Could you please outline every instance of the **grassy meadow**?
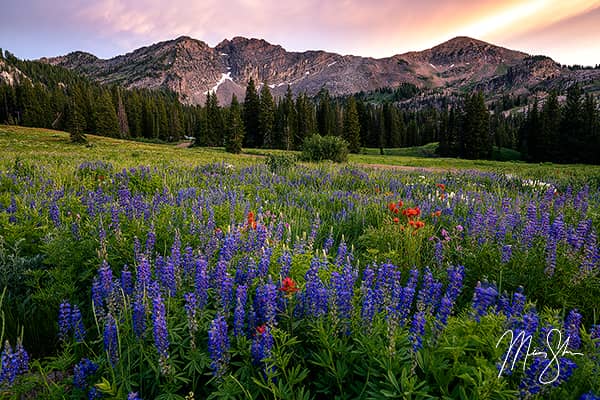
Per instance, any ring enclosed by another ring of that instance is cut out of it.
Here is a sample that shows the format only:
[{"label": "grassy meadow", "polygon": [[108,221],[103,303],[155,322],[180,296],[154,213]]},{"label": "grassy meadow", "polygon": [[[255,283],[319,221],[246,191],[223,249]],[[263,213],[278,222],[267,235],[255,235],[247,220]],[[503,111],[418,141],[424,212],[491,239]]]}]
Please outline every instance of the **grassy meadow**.
[{"label": "grassy meadow", "polygon": [[[344,164],[270,163],[274,155],[291,159],[295,152],[250,149],[238,156],[219,148],[190,148],[89,136],[87,145],[71,144],[65,132],[0,125],[0,339],[4,343],[0,375],[0,398],[202,399],[206,398],[251,399],[594,399],[600,397],[600,166],[462,160],[434,157],[434,145],[405,149],[366,149]],[[508,331],[518,340],[511,347]]]}]

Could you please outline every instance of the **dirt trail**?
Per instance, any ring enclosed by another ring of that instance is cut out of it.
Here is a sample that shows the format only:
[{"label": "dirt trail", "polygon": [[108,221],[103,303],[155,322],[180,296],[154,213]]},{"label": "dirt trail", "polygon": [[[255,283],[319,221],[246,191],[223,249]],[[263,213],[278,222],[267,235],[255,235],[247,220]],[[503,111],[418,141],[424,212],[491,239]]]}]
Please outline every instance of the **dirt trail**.
[{"label": "dirt trail", "polygon": [[176,145],[175,147],[180,148],[187,148],[191,146],[192,142],[191,141],[189,142],[183,142]]}]

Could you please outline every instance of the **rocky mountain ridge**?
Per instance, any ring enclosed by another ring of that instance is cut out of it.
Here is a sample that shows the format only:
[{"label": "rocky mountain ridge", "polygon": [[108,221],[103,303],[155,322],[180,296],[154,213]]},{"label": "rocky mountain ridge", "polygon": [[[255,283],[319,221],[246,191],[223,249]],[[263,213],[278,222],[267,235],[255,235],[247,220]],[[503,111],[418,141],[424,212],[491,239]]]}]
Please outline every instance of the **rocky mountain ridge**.
[{"label": "rocky mountain ridge", "polygon": [[167,89],[178,93],[183,103],[202,104],[210,91],[215,91],[221,103],[229,103],[232,93],[243,99],[247,82],[252,78],[258,83],[267,83],[275,96],[282,96],[289,86],[294,94],[305,92],[314,96],[323,86],[333,95],[344,95],[386,87],[396,87],[403,83],[410,83],[428,93],[443,93],[470,90],[482,90],[488,94],[527,94],[538,89],[562,88],[576,82],[587,84],[600,81],[600,70],[572,71],[543,56],[533,56],[467,37],[457,37],[427,50],[410,52],[380,59],[339,54],[323,51],[290,52],[278,45],[274,45],[264,40],[239,37],[224,40],[213,48],[202,41],[183,36],[176,39],[158,43],[106,60],[100,59],[91,54],[78,51],[60,57],[46,58],[41,61],[75,70],[101,83],[114,83],[133,88]]}]

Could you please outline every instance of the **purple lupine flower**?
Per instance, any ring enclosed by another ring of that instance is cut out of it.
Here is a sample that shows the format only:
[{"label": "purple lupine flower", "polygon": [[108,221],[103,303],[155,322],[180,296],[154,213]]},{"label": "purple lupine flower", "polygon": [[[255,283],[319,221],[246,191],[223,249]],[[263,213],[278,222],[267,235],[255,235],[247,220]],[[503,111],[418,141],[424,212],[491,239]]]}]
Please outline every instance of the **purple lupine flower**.
[{"label": "purple lupine flower", "polygon": [[462,289],[464,273],[464,266],[457,266],[455,267],[451,267],[447,269],[448,277],[449,282],[445,293],[440,302],[436,315],[436,328],[441,329],[447,324],[447,320],[451,313],[455,302],[459,295]]},{"label": "purple lupine flower", "polygon": [[566,231],[562,213],[559,213],[554,220],[551,226],[550,231],[550,236],[554,238],[558,242],[566,240]]},{"label": "purple lupine flower", "polygon": [[508,263],[510,260],[512,256],[512,245],[503,245],[501,255],[501,262],[504,264]]},{"label": "purple lupine flower", "polygon": [[53,223],[57,228],[60,227],[60,213],[58,205],[54,202],[52,202],[52,203],[49,210],[49,214],[50,218]]},{"label": "purple lupine flower", "polygon": [[103,260],[102,264],[98,271],[99,282],[100,286],[101,294],[102,298],[105,299],[109,296],[112,290],[113,279],[112,270],[106,260]]},{"label": "purple lupine flower", "polygon": [[215,318],[211,323],[208,333],[208,348],[210,357],[212,361],[211,363],[211,367],[215,376],[219,377],[223,376],[229,361],[229,351],[230,345],[228,335],[228,330],[227,323],[223,315],[219,314]]},{"label": "purple lupine flower", "polygon": [[239,232],[235,231],[237,232],[232,232],[226,235],[222,246],[219,253],[219,257],[220,261],[227,263],[233,258],[237,250],[238,250]]},{"label": "purple lupine flower", "polygon": [[552,238],[548,237],[548,240],[546,246],[546,267],[544,271],[547,276],[552,277],[554,273],[556,266],[557,248],[557,244]]},{"label": "purple lupine flower", "polygon": [[59,329],[59,338],[66,341],[69,336],[72,329],[71,308],[70,303],[64,301],[60,304],[59,309],[58,323]]},{"label": "purple lupine flower", "polygon": [[448,317],[450,316],[454,304],[453,303],[446,293],[442,298],[438,309],[436,315],[436,323],[439,329],[447,324]]},{"label": "purple lupine flower", "polygon": [[318,317],[326,314],[328,309],[328,292],[318,274],[321,267],[321,262],[318,257],[313,257],[310,266],[305,275],[305,289],[301,296],[304,313],[310,316]]},{"label": "purple lupine flower", "polygon": [[142,255],[141,244],[139,238],[136,236],[135,235],[133,240],[134,248],[134,259],[138,264],[141,260]]},{"label": "purple lupine flower", "polygon": [[0,357],[0,383],[7,383],[9,386],[13,384],[15,379],[17,375],[17,371],[15,359],[12,348],[7,340],[5,345]]},{"label": "purple lupine flower", "polygon": [[596,342],[596,347],[600,347],[600,324],[598,324],[592,326],[590,332],[590,338],[594,341]]},{"label": "purple lupine flower", "polygon": [[185,306],[184,306],[186,314],[188,324],[188,328],[190,336],[192,348],[195,348],[195,334],[198,329],[198,324],[196,318],[197,304],[197,300],[195,292],[184,293]]},{"label": "purple lupine flower", "polygon": [[187,277],[191,276],[194,272],[195,264],[195,258],[193,248],[190,246],[186,246],[184,251],[183,264],[183,268],[184,276]]},{"label": "purple lupine flower", "polygon": [[511,317],[517,317],[521,316],[523,312],[525,307],[526,297],[523,293],[524,289],[521,285],[513,294],[512,301],[510,309],[511,309]]},{"label": "purple lupine flower", "polygon": [[159,362],[162,374],[167,374],[168,370],[168,366],[167,363],[169,356],[168,352],[169,342],[166,317],[166,312],[165,305],[159,293],[153,299],[153,312],[152,316],[153,322],[153,334],[155,345],[159,355]]},{"label": "purple lupine flower", "polygon": [[584,245],[584,254],[583,261],[580,267],[580,276],[586,276],[589,274],[593,273],[594,269],[600,268],[600,248],[598,245],[597,236],[594,232],[590,232],[589,236]]},{"label": "purple lupine flower", "polygon": [[264,324],[273,325],[275,322],[277,307],[277,287],[271,282],[265,283],[267,284],[257,286],[254,301],[254,309],[256,313],[256,323],[260,325]]},{"label": "purple lupine flower", "polygon": [[474,292],[473,303],[473,308],[475,312],[475,319],[479,322],[481,316],[483,316],[487,314],[488,307],[492,306],[496,300],[498,294],[497,290],[494,285],[491,285],[486,282],[482,283],[478,282]]},{"label": "purple lupine flower", "polygon": [[356,274],[348,264],[343,269],[341,273],[336,272],[332,272],[331,279],[331,284],[333,291],[333,306],[336,318],[342,321],[347,321],[350,319],[352,312],[352,306],[354,283],[356,279]]},{"label": "purple lupine flower", "polygon": [[142,399],[137,392],[129,392],[128,395],[127,400],[142,400]]},{"label": "purple lupine flower", "polygon": [[99,367],[97,364],[86,358],[82,358],[80,362],[75,365],[74,370],[73,383],[75,388],[82,390],[86,390],[89,385],[88,380],[89,377],[97,372]]},{"label": "purple lupine flower", "polygon": [[94,311],[96,316],[100,316],[104,315],[103,307],[104,305],[104,299],[102,295],[102,288],[98,277],[94,277],[92,284],[92,300]]},{"label": "purple lupine flower", "polygon": [[259,276],[265,276],[268,274],[270,265],[270,261],[272,254],[272,249],[269,247],[263,249],[263,253],[259,262],[258,267],[258,272]]},{"label": "purple lupine flower", "polygon": [[437,282],[434,278],[432,273],[430,269],[426,266],[424,273],[422,286],[418,293],[417,298],[417,310],[421,311],[430,310],[436,306],[435,302],[438,300],[435,297]]},{"label": "purple lupine flower", "polygon": [[398,302],[399,316],[399,320],[400,326],[404,326],[409,315],[411,311],[414,297],[416,292],[416,288],[418,280],[418,276],[419,272],[416,268],[411,269],[409,278],[405,287],[402,288],[402,293],[400,301]]},{"label": "purple lupine flower", "polygon": [[327,238],[324,243],[323,247],[323,251],[327,254],[328,254],[334,243],[334,241],[332,232],[331,231],[329,235]]},{"label": "purple lupine flower", "polygon": [[291,265],[292,260],[291,253],[287,250],[286,249],[280,257],[279,257],[278,261],[281,266],[280,272],[280,276],[282,279],[288,276],[289,276]]},{"label": "purple lupine flower", "polygon": [[520,384],[521,394],[522,398],[528,398],[535,394],[539,394],[544,388],[544,386],[550,384],[555,387],[568,380],[577,366],[572,360],[561,356],[557,361],[546,358],[536,357],[530,366],[526,371],[523,379]]},{"label": "purple lupine flower", "polygon": [[136,292],[135,300],[134,300],[132,308],[133,330],[137,338],[143,338],[146,328],[146,307],[144,301],[144,297],[143,292]]},{"label": "purple lupine flower", "polygon": [[106,318],[103,335],[104,349],[108,356],[110,363],[114,367],[118,361],[118,335],[116,322],[112,315],[108,314]]},{"label": "purple lupine flower", "polygon": [[512,313],[511,308],[510,300],[506,294],[507,293],[504,293],[498,297],[496,308],[497,311],[503,313],[506,317],[510,317]]},{"label": "purple lupine flower", "polygon": [[224,277],[221,280],[218,289],[218,297],[220,301],[221,305],[222,312],[228,316],[231,305],[233,297],[233,288],[234,282],[233,278],[228,274],[230,273],[225,273]]},{"label": "purple lupine flower", "polygon": [[128,270],[126,265],[125,267],[121,273],[121,290],[122,288],[124,294],[130,297],[133,293],[133,289],[132,276],[131,271]]},{"label": "purple lupine flower", "polygon": [[434,257],[438,265],[441,265],[443,261],[443,250],[444,248],[443,243],[441,240],[437,240],[435,244],[434,251]]},{"label": "purple lupine flower", "polygon": [[586,241],[588,235],[592,228],[592,219],[585,219],[580,221],[576,230],[575,234],[575,238],[574,246],[576,250],[580,249]]},{"label": "purple lupine flower", "polygon": [[582,319],[582,315],[576,309],[572,309],[569,313],[566,318],[564,324],[564,329],[569,341],[569,348],[575,350],[581,348],[581,339],[580,332]]},{"label": "purple lupine flower", "polygon": [[425,332],[425,328],[426,320],[424,311],[418,311],[414,316],[409,332],[410,332],[409,338],[412,343],[412,348],[415,353],[422,347],[422,337]]},{"label": "purple lupine flower", "polygon": [[346,244],[344,240],[342,239],[338,247],[336,259],[336,265],[340,266],[347,261],[346,260],[346,259],[349,255],[348,249]]},{"label": "purple lupine flower", "polygon": [[256,328],[256,332],[253,338],[251,346],[251,352],[254,364],[256,365],[260,365],[264,363],[264,360],[270,357],[272,348],[274,344],[274,340],[271,331],[270,327],[267,325],[263,325]]},{"label": "purple lupine flower", "polygon": [[458,297],[463,288],[463,282],[465,271],[463,265],[457,265],[459,266],[454,266],[447,269],[448,278],[449,284],[448,282],[447,292],[449,299],[454,302]]},{"label": "purple lupine flower", "polygon": [[0,356],[0,385],[5,384],[12,386],[17,376],[29,371],[29,356],[23,347],[19,338],[14,352],[8,341],[5,342],[4,348]]},{"label": "purple lupine flower", "polygon": [[88,393],[88,400],[97,400],[102,398],[102,394],[95,386],[91,388],[90,389]]},{"label": "purple lupine flower", "polygon": [[234,312],[234,322],[233,320],[234,328],[234,335],[239,336],[243,335],[244,330],[245,318],[246,312],[245,311],[247,299],[247,285],[239,285],[236,289],[236,304]]},{"label": "purple lupine flower", "polygon": [[77,305],[74,305],[72,309],[71,316],[70,315],[71,321],[71,326],[74,332],[75,341],[78,343],[84,342],[83,341],[86,333],[82,318],[81,312]]},{"label": "purple lupine flower", "polygon": [[147,234],[146,244],[145,247],[145,251],[146,257],[150,257],[152,255],[154,248],[156,240],[156,236],[154,231],[154,227],[151,227]]},{"label": "purple lupine flower", "polygon": [[15,363],[15,367],[17,374],[22,374],[29,371],[29,355],[23,346],[21,338],[18,338],[16,346],[14,356]]},{"label": "purple lupine flower", "polygon": [[147,289],[150,285],[151,279],[151,267],[149,262],[147,258],[143,257],[140,262],[137,268],[136,275],[136,282],[135,286],[138,291],[142,292]]},{"label": "purple lupine flower", "polygon": [[527,313],[523,314],[522,323],[522,329],[524,332],[526,337],[529,336],[533,336],[537,332],[539,325],[539,316],[536,310],[532,307]]},{"label": "purple lupine flower", "polygon": [[163,259],[157,256],[157,272],[159,272],[159,278],[162,286],[165,290],[167,295],[170,297],[174,297],[176,293],[177,286],[175,276],[175,263],[171,257],[167,258],[166,262],[161,262],[159,268],[159,260]]},{"label": "purple lupine flower", "polygon": [[207,303],[208,295],[209,280],[207,268],[208,264],[206,259],[203,256],[196,261],[194,283],[198,305],[199,309],[203,309]]},{"label": "purple lupine flower", "polygon": [[589,392],[584,394],[578,399],[581,400],[600,400],[600,396],[595,395],[592,391]]}]

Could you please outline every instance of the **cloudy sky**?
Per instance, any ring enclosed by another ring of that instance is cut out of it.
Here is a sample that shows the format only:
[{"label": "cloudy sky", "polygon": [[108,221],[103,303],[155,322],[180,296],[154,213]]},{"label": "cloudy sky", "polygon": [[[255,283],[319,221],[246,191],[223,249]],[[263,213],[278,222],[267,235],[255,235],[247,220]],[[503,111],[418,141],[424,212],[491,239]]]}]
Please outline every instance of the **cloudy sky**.
[{"label": "cloudy sky", "polygon": [[121,0],[59,0],[3,0],[0,9],[0,46],[23,58],[60,55],[76,50],[88,51],[102,58],[108,58],[159,41],[186,35],[202,40],[213,46],[224,39],[236,36],[259,37],[290,50],[321,49],[346,54],[379,57],[428,48],[458,35],[466,35],[525,52],[550,56],[560,63],[594,65],[600,63],[600,0],[418,0],[300,0],[296,1],[276,0]]}]

